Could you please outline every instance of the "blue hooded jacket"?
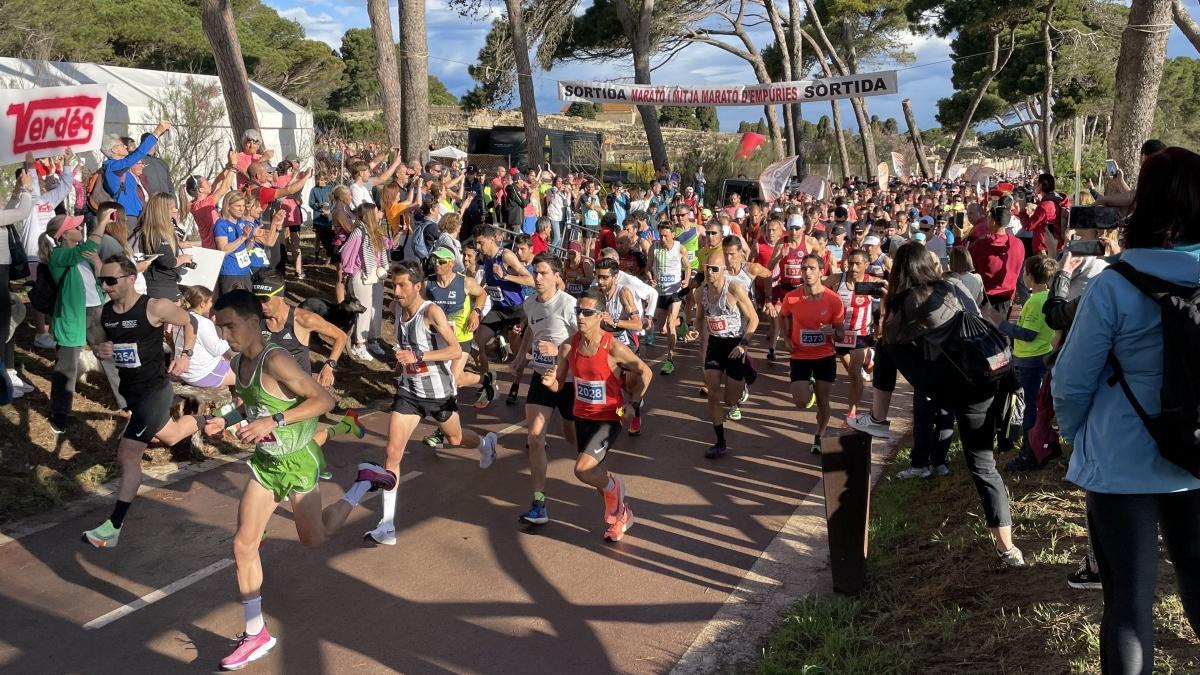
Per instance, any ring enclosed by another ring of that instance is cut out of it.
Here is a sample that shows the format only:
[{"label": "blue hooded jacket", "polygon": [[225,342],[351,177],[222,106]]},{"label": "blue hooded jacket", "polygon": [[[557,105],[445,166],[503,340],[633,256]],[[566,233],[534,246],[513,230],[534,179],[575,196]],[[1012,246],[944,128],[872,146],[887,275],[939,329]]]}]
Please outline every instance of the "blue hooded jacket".
[{"label": "blue hooded jacket", "polygon": [[[1074,322],[1053,370],[1052,388],[1055,410],[1062,436],[1074,446],[1066,478],[1087,490],[1102,493],[1129,494],[1155,494],[1200,489],[1200,480],[1163,457],[1119,385],[1107,383],[1113,372],[1107,363],[1108,352],[1113,351],[1135,396],[1150,416],[1159,415],[1164,356],[1160,307],[1114,271],[1106,270],[1091,280],[1081,300]],[[1172,249],[1133,249],[1124,252],[1120,258],[1142,272],[1183,286],[1200,286],[1200,244]]]},{"label": "blue hooded jacket", "polygon": [[152,134],[140,143],[138,147],[123,158],[110,158],[102,165],[104,190],[118,203],[123,207],[128,217],[134,219],[139,216],[143,208],[143,204],[137,189],[137,178],[130,170],[136,163],[146,157],[157,144],[157,137]]}]

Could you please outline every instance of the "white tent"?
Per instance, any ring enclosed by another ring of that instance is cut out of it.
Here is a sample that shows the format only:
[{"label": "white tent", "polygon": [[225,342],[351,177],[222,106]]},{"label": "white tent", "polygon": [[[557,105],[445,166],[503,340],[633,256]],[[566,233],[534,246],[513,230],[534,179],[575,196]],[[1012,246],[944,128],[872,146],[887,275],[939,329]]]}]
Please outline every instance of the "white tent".
[{"label": "white tent", "polygon": [[446,146],[431,152],[430,153],[429,157],[436,159],[462,160],[468,157],[467,153],[452,146]]},{"label": "white tent", "polygon": [[[173,143],[181,143],[186,135],[191,144],[204,147],[192,151],[200,165],[191,167],[190,172],[208,173],[218,161],[223,163],[223,151],[231,144],[237,147],[220,92],[219,78],[215,76],[147,70],[84,63],[54,62],[0,57],[0,88],[16,89],[84,84],[108,84],[108,97],[104,132],[137,138],[141,133],[152,130],[159,120],[163,110],[178,110],[181,91],[189,79],[199,85],[212,87],[216,94],[210,102],[218,106],[219,114],[215,123],[202,129],[189,127],[185,118],[170,120],[181,131],[170,134],[164,139],[169,153]],[[313,115],[302,106],[251,81],[252,95],[265,148],[275,149],[274,160],[279,161],[291,154],[297,155],[303,162],[314,155]],[[98,165],[100,158],[98,153],[87,162],[93,167]]]}]

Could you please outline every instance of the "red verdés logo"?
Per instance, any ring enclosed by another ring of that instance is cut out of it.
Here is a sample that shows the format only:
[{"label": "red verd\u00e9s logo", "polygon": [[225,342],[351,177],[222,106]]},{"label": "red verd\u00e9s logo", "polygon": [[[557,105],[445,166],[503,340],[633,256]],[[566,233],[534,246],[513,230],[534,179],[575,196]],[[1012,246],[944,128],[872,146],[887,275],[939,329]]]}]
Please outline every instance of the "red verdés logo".
[{"label": "red verd\u00e9s logo", "polygon": [[15,118],[15,127],[11,151],[16,154],[89,143],[95,132],[95,111],[103,98],[82,95],[43,99],[10,104],[6,112],[6,116]]}]

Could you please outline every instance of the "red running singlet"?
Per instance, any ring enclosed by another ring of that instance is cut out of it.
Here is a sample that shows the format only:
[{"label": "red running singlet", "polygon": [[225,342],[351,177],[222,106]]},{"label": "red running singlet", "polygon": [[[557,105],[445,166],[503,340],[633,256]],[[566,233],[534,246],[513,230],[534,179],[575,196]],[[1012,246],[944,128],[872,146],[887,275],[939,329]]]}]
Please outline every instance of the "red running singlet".
[{"label": "red running singlet", "polygon": [[609,358],[613,336],[605,331],[595,354],[588,356],[581,354],[580,345],[582,333],[577,333],[572,339],[570,352],[568,356],[569,367],[574,379],[575,395],[573,410],[575,417],[586,420],[603,421],[616,421],[620,419],[618,412],[624,404],[620,378],[610,367]]}]

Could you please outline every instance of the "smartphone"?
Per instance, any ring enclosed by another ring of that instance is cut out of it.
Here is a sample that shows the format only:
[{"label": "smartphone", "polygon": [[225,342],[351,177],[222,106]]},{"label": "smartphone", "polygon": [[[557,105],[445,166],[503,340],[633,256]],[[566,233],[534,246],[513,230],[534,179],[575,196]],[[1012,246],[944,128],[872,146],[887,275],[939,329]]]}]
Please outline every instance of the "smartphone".
[{"label": "smartphone", "polygon": [[883,282],[855,282],[853,292],[858,295],[880,295],[883,291]]},{"label": "smartphone", "polygon": [[1066,250],[1073,255],[1080,256],[1097,257],[1105,255],[1106,250],[1102,242],[1098,240],[1074,240],[1067,243]]},{"label": "smartphone", "polygon": [[1106,171],[1108,176],[1111,177],[1115,176],[1118,169],[1116,162],[1112,159],[1107,159],[1105,165],[1106,163]]},{"label": "smartphone", "polygon": [[1120,226],[1120,210],[1114,207],[1094,206],[1077,206],[1070,209],[1069,226],[1075,229],[1113,229]]}]

